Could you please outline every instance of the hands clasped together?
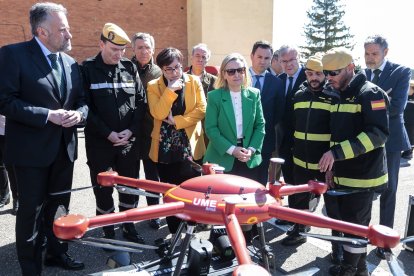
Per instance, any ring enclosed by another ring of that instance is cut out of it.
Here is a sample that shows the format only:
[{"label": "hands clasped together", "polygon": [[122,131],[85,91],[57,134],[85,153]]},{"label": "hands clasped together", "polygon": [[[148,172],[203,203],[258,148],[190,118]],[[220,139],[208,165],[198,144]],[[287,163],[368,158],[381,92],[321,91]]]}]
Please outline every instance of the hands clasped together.
[{"label": "hands clasped together", "polygon": [[50,110],[49,112],[48,121],[49,121],[57,125],[61,125],[61,126],[66,128],[71,127],[81,122],[82,120],[82,115],[79,111],[69,110],[59,109],[57,110]]},{"label": "hands clasped together", "polygon": [[233,152],[232,155],[236,158],[241,162],[248,162],[250,159],[252,155],[252,150],[243,148],[244,147],[236,147]]}]

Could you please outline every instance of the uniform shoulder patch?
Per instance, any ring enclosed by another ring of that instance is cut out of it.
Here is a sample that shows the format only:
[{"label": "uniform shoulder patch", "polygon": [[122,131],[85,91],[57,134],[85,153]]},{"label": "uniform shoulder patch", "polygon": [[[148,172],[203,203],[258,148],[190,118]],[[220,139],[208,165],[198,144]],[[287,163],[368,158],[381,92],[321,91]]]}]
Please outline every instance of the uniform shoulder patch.
[{"label": "uniform shoulder patch", "polygon": [[372,110],[382,110],[386,108],[385,100],[384,99],[380,99],[382,100],[371,101],[371,106]]}]

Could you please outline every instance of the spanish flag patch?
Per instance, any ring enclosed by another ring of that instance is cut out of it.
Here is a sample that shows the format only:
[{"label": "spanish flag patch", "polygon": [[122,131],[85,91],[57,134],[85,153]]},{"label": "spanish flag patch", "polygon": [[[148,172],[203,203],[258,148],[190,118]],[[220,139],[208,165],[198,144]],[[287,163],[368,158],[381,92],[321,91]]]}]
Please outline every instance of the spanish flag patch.
[{"label": "spanish flag patch", "polygon": [[383,98],[382,100],[372,101],[371,102],[371,106],[372,110],[382,110],[386,108],[385,101]]}]

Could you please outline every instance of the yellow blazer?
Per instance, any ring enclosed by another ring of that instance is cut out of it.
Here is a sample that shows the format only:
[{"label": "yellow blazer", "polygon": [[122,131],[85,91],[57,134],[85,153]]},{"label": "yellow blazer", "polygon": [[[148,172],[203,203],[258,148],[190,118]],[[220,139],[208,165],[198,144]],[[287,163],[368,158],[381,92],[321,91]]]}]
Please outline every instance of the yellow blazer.
[{"label": "yellow blazer", "polygon": [[[198,78],[191,75],[183,74],[184,80],[184,91],[185,111],[183,115],[173,116],[176,124],[176,129],[184,129],[189,139],[192,153],[194,159],[198,160],[202,158],[206,149],[203,136],[203,131],[201,121],[205,117],[206,107],[206,101],[202,86]],[[167,88],[165,84],[162,76],[157,79],[150,81],[147,87],[148,104],[150,109],[150,112],[154,119],[154,126],[151,135],[151,146],[149,156],[154,162],[158,162],[159,146],[160,131],[162,120],[167,118],[173,103],[178,96],[175,92]]]}]

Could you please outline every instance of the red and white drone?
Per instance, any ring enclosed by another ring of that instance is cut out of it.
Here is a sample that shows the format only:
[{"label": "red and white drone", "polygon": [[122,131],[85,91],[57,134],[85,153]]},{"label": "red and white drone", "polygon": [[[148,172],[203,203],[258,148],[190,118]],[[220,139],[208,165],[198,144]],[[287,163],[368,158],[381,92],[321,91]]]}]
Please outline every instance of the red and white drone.
[{"label": "red and white drone", "polygon": [[[115,172],[103,172],[98,175],[98,182],[103,186],[111,187],[119,184],[130,187],[138,188],[157,193],[162,193],[164,204],[133,209],[122,212],[102,215],[88,218],[79,214],[71,214],[58,218],[54,223],[53,229],[56,236],[63,240],[74,240],[82,238],[89,229],[126,222],[135,222],[167,216],[175,216],[185,221],[199,223],[217,225],[224,225],[239,265],[233,275],[243,275],[241,271],[247,271],[254,265],[248,252],[242,230],[241,225],[250,225],[265,222],[272,218],[277,218],[305,225],[331,229],[367,238],[371,244],[384,248],[393,248],[400,243],[400,236],[395,230],[381,225],[364,226],[337,220],[303,211],[282,206],[281,197],[297,193],[308,192],[321,195],[327,191],[327,184],[315,181],[310,181],[305,185],[290,186],[278,181],[270,180],[268,189],[258,182],[238,176],[216,173],[214,164],[205,164],[202,168],[204,175],[187,180],[178,186],[171,184],[141,179],[137,179],[120,176]],[[267,273],[265,269],[259,266],[253,266],[256,274],[260,269]],[[276,166],[273,159],[273,171]],[[271,171],[270,175],[274,175]]]}]

